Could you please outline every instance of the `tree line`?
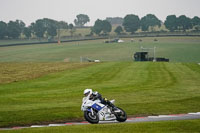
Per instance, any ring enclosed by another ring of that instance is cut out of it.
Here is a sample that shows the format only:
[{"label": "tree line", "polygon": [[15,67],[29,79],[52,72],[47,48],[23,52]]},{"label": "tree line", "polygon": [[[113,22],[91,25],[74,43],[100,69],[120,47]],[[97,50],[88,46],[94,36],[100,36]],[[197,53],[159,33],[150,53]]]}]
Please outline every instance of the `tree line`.
[{"label": "tree line", "polygon": [[[38,37],[40,40],[40,38],[44,38],[44,36],[52,38],[53,37],[57,35],[59,36],[60,31],[61,29],[65,29],[70,30],[70,33],[73,34],[74,30],[74,26],[71,22],[71,25],[64,21],[57,21],[52,19],[46,18],[42,19],[39,19],[32,23],[28,26],[26,27],[24,22],[22,20],[10,21],[7,23],[0,21],[0,39],[9,38],[14,39],[19,38],[21,34],[23,34],[28,38],[32,37],[32,35],[34,35]],[[90,21],[88,16],[83,14],[80,14],[75,17],[77,17],[74,21],[75,25],[81,27]]]},{"label": "tree line", "polygon": [[9,38],[15,39],[20,37],[21,34],[23,34],[28,38],[30,38],[32,35],[33,34],[37,36],[39,38],[43,38],[45,34],[48,36],[52,36],[52,37],[57,35],[57,30],[62,29],[66,29],[69,27],[67,23],[63,21],[56,21],[51,19],[45,18],[44,19],[40,19],[36,20],[36,22],[31,23],[31,25],[26,27],[24,22],[20,20],[13,21],[9,21],[6,25],[6,23],[2,21],[0,21],[0,37],[1,39],[6,37]]},{"label": "tree line", "polygon": [[[61,29],[65,29],[70,30],[71,36],[72,36],[75,31],[75,27],[79,27],[84,27],[85,24],[90,21],[90,19],[87,15],[83,14],[79,14],[74,21],[75,26],[71,23],[71,25],[64,21],[57,21],[49,18],[39,19],[27,26],[25,24],[22,20],[10,21],[7,23],[0,21],[0,39],[9,38],[13,39],[18,38],[19,38],[21,34],[25,34],[26,38],[31,38],[33,34],[39,38],[44,38],[44,36],[49,37],[53,37],[59,35]],[[121,24],[113,31],[119,35],[123,33],[125,31],[130,33],[133,34],[139,29],[140,29],[144,32],[152,31],[155,26],[161,27],[162,21],[157,18],[154,14],[148,14],[140,19],[139,16],[133,14],[129,14],[122,18],[116,17],[115,19],[111,18],[108,18],[104,20],[97,19],[94,24],[95,25],[91,27],[91,31],[90,35],[96,34],[97,36],[108,35],[112,30],[112,25],[110,24],[114,24],[114,20]],[[190,18],[184,15],[182,15],[178,17],[175,15],[169,15],[163,23],[167,29],[171,32],[179,31],[183,31],[184,32],[191,29],[196,31],[200,31],[200,18],[196,16],[192,18]]]},{"label": "tree line", "polygon": [[160,20],[153,14],[148,14],[140,19],[139,16],[132,14],[127,14],[123,19],[123,21],[122,26],[118,26],[114,31],[118,34],[121,34],[123,31],[124,30],[133,34],[139,29],[144,32],[154,31],[154,27],[156,26],[160,27],[162,24],[163,23],[165,25],[166,29],[170,31],[170,32],[181,31],[186,32],[184,31],[191,30],[196,31],[200,31],[200,18],[196,16],[192,18],[190,18],[184,15],[182,15],[178,17],[175,16],[177,15],[168,15],[164,23]]}]

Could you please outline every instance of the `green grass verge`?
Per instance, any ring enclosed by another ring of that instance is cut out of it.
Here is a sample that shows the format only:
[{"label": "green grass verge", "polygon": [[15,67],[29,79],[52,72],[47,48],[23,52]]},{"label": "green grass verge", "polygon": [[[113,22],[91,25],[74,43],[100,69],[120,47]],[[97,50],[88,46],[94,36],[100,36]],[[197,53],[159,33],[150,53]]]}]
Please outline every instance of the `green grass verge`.
[{"label": "green grass verge", "polygon": [[199,112],[200,108],[200,92],[199,88],[200,84],[200,66],[192,63],[154,63],[148,62],[144,63],[122,62],[109,62],[105,63],[99,63],[82,67],[77,67],[73,69],[66,69],[65,71],[48,74],[36,79],[22,81],[5,84],[0,84],[0,127],[7,126],[34,124],[54,122],[60,122],[78,119],[83,121],[83,114],[80,109],[84,88],[92,88],[100,92],[103,96],[109,99],[116,99],[116,105],[123,108],[127,113],[128,115],[135,116],[139,116],[163,114],[172,114],[194,112]]},{"label": "green grass verge", "polygon": [[134,123],[128,123],[108,124],[88,125],[82,125],[59,127],[54,127],[36,128],[24,129],[8,131],[3,131],[1,132],[8,133],[50,133],[48,132],[57,133],[67,133],[65,132],[75,133],[79,132],[84,133],[137,133],[141,132],[144,133],[181,133],[196,133],[200,132],[200,120],[183,120],[179,121],[172,121],[158,122],[154,122]]},{"label": "green grass verge", "polygon": [[[62,43],[61,45],[55,44],[46,44],[36,45],[24,46],[2,47],[0,49],[0,62],[61,62],[65,61],[72,62],[80,62],[80,57],[87,57],[93,59],[98,59],[102,61],[132,61],[133,54],[137,51],[141,51],[140,48],[142,46],[146,48],[151,48],[156,47],[156,57],[162,57],[169,58],[171,62],[200,62],[200,37],[160,37],[156,39],[159,41],[154,41],[155,37],[147,37],[149,38],[134,38],[134,42],[131,42],[131,38],[125,39],[125,43],[109,43],[111,44],[104,43],[104,40],[86,41],[78,42]],[[151,51],[149,56],[153,56],[153,52]],[[142,39],[142,42],[137,41],[140,39]]]}]

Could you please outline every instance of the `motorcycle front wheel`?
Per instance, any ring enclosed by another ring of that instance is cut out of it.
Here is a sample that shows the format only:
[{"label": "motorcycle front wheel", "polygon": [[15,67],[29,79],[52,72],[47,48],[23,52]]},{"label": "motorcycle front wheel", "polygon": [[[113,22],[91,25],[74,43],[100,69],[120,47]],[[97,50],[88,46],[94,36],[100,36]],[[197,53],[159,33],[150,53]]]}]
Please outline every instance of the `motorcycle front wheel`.
[{"label": "motorcycle front wheel", "polygon": [[115,114],[116,118],[117,121],[121,122],[125,122],[127,120],[127,116],[125,111],[122,109],[118,107],[117,107],[120,111],[120,112]]},{"label": "motorcycle front wheel", "polygon": [[92,116],[92,112],[88,111],[85,111],[84,113],[84,117],[89,123],[93,124],[97,124],[99,122],[99,118],[97,113],[95,112],[94,111]]}]

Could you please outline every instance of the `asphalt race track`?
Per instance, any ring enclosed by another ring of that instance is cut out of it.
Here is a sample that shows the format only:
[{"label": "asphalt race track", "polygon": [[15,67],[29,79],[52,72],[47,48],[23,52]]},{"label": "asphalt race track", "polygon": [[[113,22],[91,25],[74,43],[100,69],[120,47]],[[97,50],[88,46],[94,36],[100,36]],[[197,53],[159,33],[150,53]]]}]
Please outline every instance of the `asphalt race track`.
[{"label": "asphalt race track", "polygon": [[[180,114],[161,115],[155,116],[140,117],[128,118],[125,123],[129,123],[144,122],[162,121],[175,120],[187,120],[196,119],[200,119],[200,112],[198,112],[196,113]],[[45,127],[62,126],[79,125],[84,125],[91,124],[85,121],[82,122],[75,122],[69,123],[57,124],[41,125],[36,125],[20,127],[4,128],[0,128],[0,130],[13,130],[27,128],[34,128]],[[100,121],[99,124],[103,124],[116,123],[120,123],[116,121]]]}]

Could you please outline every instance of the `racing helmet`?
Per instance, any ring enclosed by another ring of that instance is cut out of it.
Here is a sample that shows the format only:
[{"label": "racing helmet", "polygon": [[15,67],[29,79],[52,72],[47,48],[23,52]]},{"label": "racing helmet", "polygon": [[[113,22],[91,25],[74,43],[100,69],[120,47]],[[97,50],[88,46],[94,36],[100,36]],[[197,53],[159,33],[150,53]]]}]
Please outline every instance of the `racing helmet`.
[{"label": "racing helmet", "polygon": [[84,94],[87,98],[87,96],[92,94],[92,89],[86,89],[84,90]]}]

